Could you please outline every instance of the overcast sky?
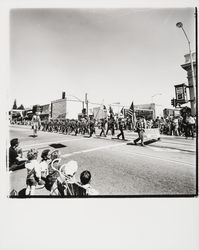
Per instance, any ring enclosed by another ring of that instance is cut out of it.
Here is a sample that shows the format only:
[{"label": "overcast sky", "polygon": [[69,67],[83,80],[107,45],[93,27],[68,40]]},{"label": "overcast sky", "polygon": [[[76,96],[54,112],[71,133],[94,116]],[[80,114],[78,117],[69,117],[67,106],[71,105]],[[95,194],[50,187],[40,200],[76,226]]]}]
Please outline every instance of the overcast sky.
[{"label": "overcast sky", "polygon": [[156,96],[153,100],[164,108],[171,108],[170,101],[174,96],[174,84],[187,83],[187,74],[180,66],[184,61],[184,54],[188,53],[188,45],[182,30],[176,27],[176,22],[181,21],[191,41],[192,50],[195,50],[194,9],[132,9],[13,9],[10,13],[10,74],[11,78],[10,103],[11,107],[15,98],[17,99],[17,104],[27,106],[35,104],[45,104],[60,98],[62,91],[76,96],[80,99],[84,99],[84,94],[88,93],[88,101],[100,103],[104,100],[105,104],[118,102],[129,107],[133,99],[135,104],[150,103],[153,95],[161,92],[162,96]]}]

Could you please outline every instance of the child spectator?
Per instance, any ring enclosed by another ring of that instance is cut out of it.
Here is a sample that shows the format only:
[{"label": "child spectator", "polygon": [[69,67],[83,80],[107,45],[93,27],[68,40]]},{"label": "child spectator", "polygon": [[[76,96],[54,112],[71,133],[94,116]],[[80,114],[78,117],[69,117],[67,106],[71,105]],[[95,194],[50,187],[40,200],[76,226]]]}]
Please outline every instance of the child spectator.
[{"label": "child spectator", "polygon": [[37,184],[38,183],[36,182],[41,180],[41,175],[40,166],[37,160],[38,155],[38,151],[36,149],[32,149],[28,151],[27,156],[28,161],[26,162],[25,166],[27,170],[27,176],[26,183],[27,187],[26,190],[26,195],[34,195],[35,191],[35,188]]},{"label": "child spectator", "polygon": [[61,162],[60,155],[61,155],[59,150],[57,150],[53,151],[50,155],[50,162],[48,166],[48,175],[46,177],[45,181],[45,185],[46,189],[50,191],[52,187],[52,186],[56,180],[59,176],[59,171],[58,173],[60,166],[60,160]]},{"label": "child spectator", "polygon": [[86,170],[84,171],[80,174],[80,179],[82,187],[85,188],[86,192],[87,195],[90,196],[95,195],[99,195],[99,192],[93,188],[92,188],[90,184],[91,180],[91,175],[90,171]]},{"label": "child spectator", "polygon": [[41,155],[40,170],[41,168],[41,179],[45,181],[46,179],[46,177],[49,173],[48,166],[49,162],[47,161],[49,161],[51,157],[50,153],[50,149],[46,149],[45,151],[44,149]]},{"label": "child spectator", "polygon": [[86,196],[86,190],[82,187],[76,181],[75,175],[77,171],[78,167],[77,162],[72,160],[66,164],[62,165],[60,169],[60,175],[55,182],[52,187],[50,195],[55,196],[63,196],[61,197],[68,196],[75,196],[77,197]]}]

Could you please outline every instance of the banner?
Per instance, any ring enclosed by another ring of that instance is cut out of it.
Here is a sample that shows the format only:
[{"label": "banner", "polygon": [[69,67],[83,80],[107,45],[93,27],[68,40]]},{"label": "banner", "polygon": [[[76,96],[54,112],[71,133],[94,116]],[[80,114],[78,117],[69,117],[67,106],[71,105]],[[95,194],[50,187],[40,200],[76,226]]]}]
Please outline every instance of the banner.
[{"label": "banner", "polygon": [[145,129],[144,138],[145,142],[147,140],[158,140],[160,137],[160,133],[159,128],[154,128],[152,129]]}]

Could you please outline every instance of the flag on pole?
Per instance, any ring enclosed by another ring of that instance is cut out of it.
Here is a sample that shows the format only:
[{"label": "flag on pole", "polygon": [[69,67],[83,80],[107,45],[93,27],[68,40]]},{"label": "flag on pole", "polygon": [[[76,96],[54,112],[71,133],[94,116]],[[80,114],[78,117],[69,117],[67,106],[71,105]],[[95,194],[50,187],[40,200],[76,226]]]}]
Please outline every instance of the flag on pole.
[{"label": "flag on pole", "polygon": [[109,106],[109,114],[112,115],[110,114],[114,115],[114,114],[113,110],[111,106]]},{"label": "flag on pole", "polygon": [[135,128],[136,120],[135,110],[134,107],[134,103],[132,102],[130,107],[128,111],[128,115],[132,118],[133,126],[133,130]]},{"label": "flag on pole", "polygon": [[132,117],[133,117],[134,113],[135,113],[134,108],[134,103],[132,102],[130,107],[128,111],[128,115]]},{"label": "flag on pole", "polygon": [[122,109],[120,111],[120,116],[124,117],[124,107],[122,107]]}]

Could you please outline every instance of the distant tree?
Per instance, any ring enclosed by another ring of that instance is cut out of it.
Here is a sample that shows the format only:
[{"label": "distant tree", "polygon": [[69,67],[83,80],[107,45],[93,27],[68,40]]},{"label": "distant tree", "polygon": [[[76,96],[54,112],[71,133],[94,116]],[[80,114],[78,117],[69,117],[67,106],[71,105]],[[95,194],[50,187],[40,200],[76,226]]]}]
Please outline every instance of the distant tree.
[{"label": "distant tree", "polygon": [[13,108],[11,109],[17,109],[16,98],[14,101]]},{"label": "distant tree", "polygon": [[24,110],[24,106],[22,104],[17,108],[20,110]]}]

